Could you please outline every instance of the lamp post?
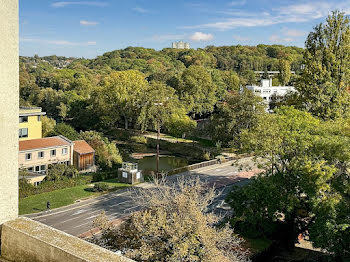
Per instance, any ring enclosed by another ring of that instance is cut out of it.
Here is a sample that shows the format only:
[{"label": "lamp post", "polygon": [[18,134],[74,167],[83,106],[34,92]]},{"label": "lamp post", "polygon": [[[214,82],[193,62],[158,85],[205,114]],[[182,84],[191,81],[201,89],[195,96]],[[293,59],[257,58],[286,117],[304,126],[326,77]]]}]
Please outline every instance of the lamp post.
[{"label": "lamp post", "polygon": [[[159,163],[160,147],[160,121],[161,120],[157,119],[157,145],[156,162],[156,174],[157,178],[159,174]],[[154,103],[155,106],[163,106],[163,103]]]}]

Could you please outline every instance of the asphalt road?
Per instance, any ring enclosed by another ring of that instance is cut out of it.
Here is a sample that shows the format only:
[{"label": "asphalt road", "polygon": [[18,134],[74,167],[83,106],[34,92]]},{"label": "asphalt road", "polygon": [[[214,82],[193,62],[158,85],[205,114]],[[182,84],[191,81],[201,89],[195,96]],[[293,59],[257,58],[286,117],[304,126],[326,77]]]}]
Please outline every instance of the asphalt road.
[{"label": "asphalt road", "polygon": [[[132,196],[136,190],[146,190],[151,187],[151,184],[145,183],[136,187],[120,190],[109,194],[79,202],[69,206],[56,209],[49,212],[43,212],[26,216],[72,235],[77,236],[89,231],[92,227],[93,221],[104,211],[108,219],[117,221],[140,209],[140,208],[135,202]],[[220,164],[168,177],[168,180],[174,182],[181,176],[199,176],[201,180],[206,181],[209,186],[215,186],[221,193],[211,207],[214,212],[226,212],[224,206],[224,200],[226,195],[230,190],[233,185],[243,185],[259,170],[254,168],[254,164],[250,158],[245,158],[240,160],[240,164],[251,167],[252,171],[242,171],[236,166],[232,166],[231,163]]]}]

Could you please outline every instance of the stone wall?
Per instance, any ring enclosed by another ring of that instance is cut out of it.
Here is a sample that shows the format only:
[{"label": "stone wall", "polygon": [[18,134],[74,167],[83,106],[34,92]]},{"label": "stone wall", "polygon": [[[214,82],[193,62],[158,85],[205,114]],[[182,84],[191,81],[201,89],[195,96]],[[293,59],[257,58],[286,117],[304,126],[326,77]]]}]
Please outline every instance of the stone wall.
[{"label": "stone wall", "polygon": [[27,218],[18,218],[18,219],[6,222],[2,226],[2,244],[1,242],[2,257],[8,261],[29,262],[68,262],[88,262],[92,261],[101,262],[132,262],[132,260],[123,257],[105,249],[92,244],[80,239],[67,234]]},{"label": "stone wall", "polygon": [[0,0],[0,99],[1,103],[0,116],[0,203],[0,225],[4,222],[17,217],[18,213],[18,135],[19,117],[19,72],[18,33],[18,0]]}]

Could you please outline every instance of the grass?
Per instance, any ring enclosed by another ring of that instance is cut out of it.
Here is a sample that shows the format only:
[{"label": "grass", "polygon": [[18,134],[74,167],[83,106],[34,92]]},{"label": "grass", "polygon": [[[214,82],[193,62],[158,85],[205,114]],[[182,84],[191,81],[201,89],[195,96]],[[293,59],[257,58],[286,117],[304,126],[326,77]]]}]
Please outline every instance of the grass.
[{"label": "grass", "polygon": [[266,238],[245,238],[246,242],[246,246],[251,250],[252,254],[256,254],[261,252],[268,248],[272,245],[272,241]]},{"label": "grass", "polygon": [[[50,201],[51,209],[66,206],[72,204],[79,199],[102,195],[104,193],[100,193],[91,191],[92,186],[88,185],[82,185],[74,187],[62,189],[44,193],[31,196],[19,200],[19,213],[20,215],[40,212],[46,210],[46,205],[47,201]],[[122,183],[118,183],[116,179],[112,179],[102,182],[108,184],[109,188],[110,188],[109,192],[113,191],[131,186],[132,185]]]}]

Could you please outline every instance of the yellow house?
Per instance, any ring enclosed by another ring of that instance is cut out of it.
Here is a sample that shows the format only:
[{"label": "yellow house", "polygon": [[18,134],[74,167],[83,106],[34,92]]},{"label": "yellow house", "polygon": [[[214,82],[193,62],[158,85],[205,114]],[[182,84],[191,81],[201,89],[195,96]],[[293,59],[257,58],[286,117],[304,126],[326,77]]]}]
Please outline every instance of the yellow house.
[{"label": "yellow house", "polygon": [[20,107],[19,112],[19,141],[23,141],[27,140],[36,139],[42,138],[42,126],[41,117],[47,113],[43,112],[42,113],[42,109],[38,107]]}]

